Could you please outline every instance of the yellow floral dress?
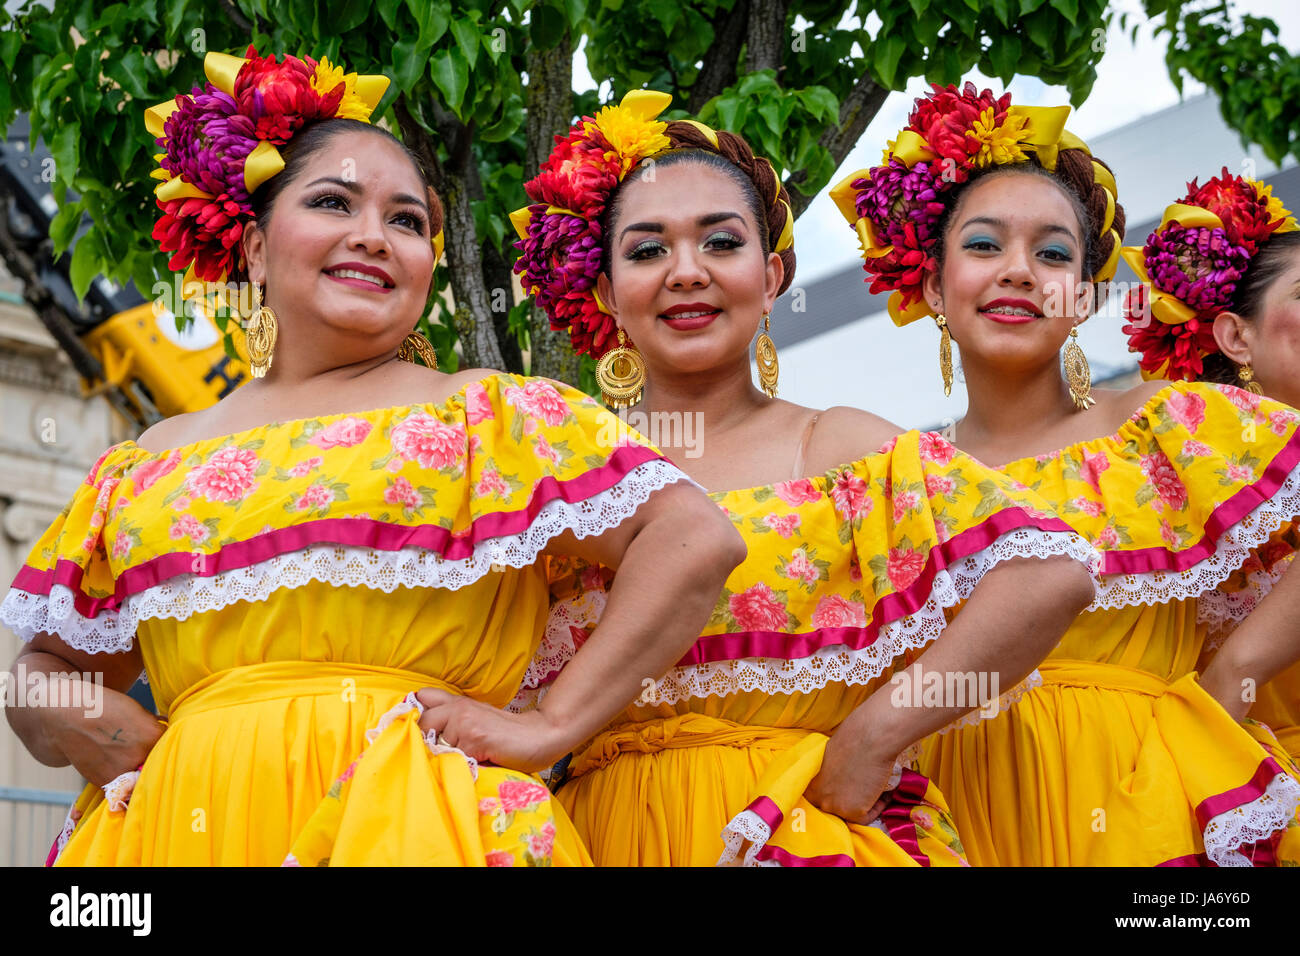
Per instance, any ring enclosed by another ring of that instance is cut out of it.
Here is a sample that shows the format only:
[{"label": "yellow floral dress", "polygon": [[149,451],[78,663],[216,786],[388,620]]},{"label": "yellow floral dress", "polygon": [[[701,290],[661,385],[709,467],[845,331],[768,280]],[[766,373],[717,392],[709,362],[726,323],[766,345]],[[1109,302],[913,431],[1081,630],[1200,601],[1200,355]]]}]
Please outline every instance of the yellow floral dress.
[{"label": "yellow floral dress", "polygon": [[971,862],[978,865],[1243,865],[1294,862],[1295,816],[1300,788],[1254,732],[1238,724],[1197,684],[1195,668],[1207,634],[1197,600],[1212,601],[1219,587],[1262,545],[1280,540],[1300,512],[1300,435],[1294,410],[1230,386],[1175,382],[1152,397],[1116,434],[1005,465],[1004,474],[1033,488],[1104,554],[1103,585],[1093,607],[1079,617],[1039,669],[1043,682],[995,719],[929,738],[919,764],[949,798]]},{"label": "yellow floral dress", "polygon": [[549,600],[543,547],[561,531],[595,535],[627,518],[657,489],[686,477],[583,394],[547,380],[495,375],[467,385],[447,401],[274,424],[153,454],[127,441],[104,453],[67,509],[36,546],[1,607],[4,621],[25,638],[47,631],[92,654],[125,651],[138,639],[152,693],[168,726],[141,769],[100,790],[88,788],[55,847],[59,865],[575,864],[591,862],[571,825],[536,777],[475,762],[419,730],[415,691],[428,685],[504,707],[516,692],[544,632]]},{"label": "yellow floral dress", "polygon": [[[802,795],[819,770],[828,737],[849,714],[940,634],[946,624],[945,609],[964,599],[990,566],[1016,556],[1070,553],[1085,561],[1096,555],[1058,519],[1039,510],[1013,483],[958,452],[937,435],[912,431],[873,454],[822,476],[712,495],[748,543],[748,559],[730,575],[706,630],[680,664],[658,680],[645,679],[645,693],[609,727],[574,755],[558,795],[599,865],[713,865],[719,863],[802,866],[963,865],[963,850],[943,797],[924,776],[899,765],[887,809],[875,824],[861,827],[815,809]],[[542,646],[524,686],[539,695],[600,615],[608,574],[597,568],[556,567],[556,601]],[[986,688],[992,700],[976,702],[998,707],[998,688]]]}]

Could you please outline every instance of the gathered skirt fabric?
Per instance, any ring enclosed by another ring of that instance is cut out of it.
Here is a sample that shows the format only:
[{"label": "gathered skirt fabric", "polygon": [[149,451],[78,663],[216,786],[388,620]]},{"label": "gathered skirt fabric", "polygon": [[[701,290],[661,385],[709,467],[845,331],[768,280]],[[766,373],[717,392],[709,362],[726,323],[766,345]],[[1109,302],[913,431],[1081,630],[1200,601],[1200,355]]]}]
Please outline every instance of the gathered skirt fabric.
[{"label": "gathered skirt fabric", "polygon": [[566,817],[537,778],[498,767],[473,767],[460,752],[432,753],[418,725],[418,710],[398,707],[406,694],[439,681],[382,668],[314,663],[277,663],[219,672],[175,702],[167,729],[146,760],[125,810],[112,810],[97,789],[83,797],[81,817],[56,865],[151,866],[406,865],[584,865],[591,861]]}]

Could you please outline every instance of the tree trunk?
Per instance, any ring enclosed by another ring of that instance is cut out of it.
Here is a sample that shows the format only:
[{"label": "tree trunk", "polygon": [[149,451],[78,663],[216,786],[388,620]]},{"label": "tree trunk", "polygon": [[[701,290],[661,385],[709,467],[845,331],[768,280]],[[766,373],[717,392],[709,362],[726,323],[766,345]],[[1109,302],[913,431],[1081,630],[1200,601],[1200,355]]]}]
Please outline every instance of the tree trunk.
[{"label": "tree trunk", "polygon": [[410,113],[400,98],[395,105],[404,140],[434,173],[434,187],[443,203],[445,211],[444,231],[445,249],[451,273],[451,285],[456,307],[454,321],[468,367],[504,369],[505,362],[497,340],[484,273],[484,266],[470,202],[483,190],[471,147],[472,131],[439,103],[431,104],[438,136],[448,147],[448,162],[440,163],[430,137]]},{"label": "tree trunk", "polygon": [[750,5],[749,0],[736,0],[730,11],[717,17],[714,22],[714,43],[691,89],[685,110],[692,115],[698,115],[709,100],[718,95],[735,82],[740,52],[746,38]]},{"label": "tree trunk", "polygon": [[746,58],[746,71],[751,72],[767,69],[779,72],[782,66],[787,35],[786,24],[787,0],[750,0],[750,10],[746,38],[747,53]]},{"label": "tree trunk", "polygon": [[[572,34],[566,33],[562,41],[550,50],[529,49],[526,54],[526,67],[529,81],[527,90],[525,179],[531,179],[552,150],[555,136],[567,132],[573,118],[572,71],[573,48]],[[568,331],[552,331],[546,313],[535,307],[531,309],[530,334],[530,374],[556,379],[578,386],[580,362],[572,350]]]},{"label": "tree trunk", "polygon": [[[485,284],[489,292],[494,332],[503,357],[505,370],[522,374],[526,372],[519,343],[509,328],[509,313],[514,300],[511,267],[503,252],[487,244],[482,251],[484,265],[483,269]],[[514,231],[509,229],[507,243],[514,237]]]},{"label": "tree trunk", "polygon": [[[891,91],[878,85],[868,74],[864,74],[841,104],[838,124],[826,130],[819,140],[820,144],[830,151],[837,168],[857,142]],[[814,197],[808,196],[791,187],[805,178],[806,173],[802,170],[792,174],[787,180],[792,212],[796,219],[807,207]]]}]

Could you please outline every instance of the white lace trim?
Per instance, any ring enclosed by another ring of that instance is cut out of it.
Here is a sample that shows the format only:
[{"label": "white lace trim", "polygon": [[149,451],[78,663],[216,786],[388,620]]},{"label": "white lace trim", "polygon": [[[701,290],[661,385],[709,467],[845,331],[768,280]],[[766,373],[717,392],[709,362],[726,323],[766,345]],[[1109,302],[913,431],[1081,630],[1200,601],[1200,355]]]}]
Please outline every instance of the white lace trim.
[{"label": "white lace trim", "polygon": [[1252,866],[1251,860],[1238,851],[1240,847],[1263,840],[1287,826],[1300,806],[1300,784],[1283,771],[1271,780],[1263,794],[1252,802],[1217,815],[1208,821],[1203,831],[1203,841],[1208,858],[1219,866]]},{"label": "white lace trim", "polygon": [[[755,812],[747,809],[736,815],[724,828],[721,834],[724,842],[724,849],[716,865],[720,867],[738,865],[747,867],[768,866],[773,867],[781,865],[776,860],[758,861],[756,856],[771,836],[772,831],[765,821]],[[742,861],[736,862],[742,846],[746,842],[750,843]]]},{"label": "white lace trim", "polygon": [[580,538],[599,534],[630,517],[654,492],[679,481],[694,483],[672,464],[658,459],[638,464],[612,487],[574,504],[556,498],[545,504],[523,533],[481,540],[467,559],[447,560],[424,548],[409,548],[393,551],[332,544],[314,545],[246,567],[210,576],[180,575],[125,599],[119,611],[104,611],[90,620],[76,613],[72,589],[56,584],[48,597],[11,589],[0,606],[0,620],[29,642],[39,632],[55,633],[72,647],[91,653],[115,653],[130,650],[138,623],[153,619],[185,620],[194,614],[221,609],[236,603],[264,601],[277,590],[301,587],[314,580],[334,586],[362,586],[390,593],[398,587],[432,587],[454,590],[470,585],[494,569],[531,566],[551,539],[568,530]]},{"label": "white lace trim", "polygon": [[593,589],[567,600],[554,603],[550,610],[542,639],[521,685],[521,689],[537,688],[552,674],[561,669],[575,654],[577,647],[571,628],[585,629],[597,625],[607,603],[607,593],[602,589]]},{"label": "white lace trim", "polygon": [[1300,465],[1287,476],[1275,495],[1252,511],[1220,537],[1211,555],[1182,572],[1160,571],[1104,576],[1097,598],[1088,610],[1113,609],[1142,604],[1151,605],[1199,597],[1213,591],[1248,559],[1252,549],[1263,543],[1285,523],[1300,518]]},{"label": "white lace trim", "polygon": [[1215,636],[1206,641],[1206,650],[1212,650],[1221,645],[1233,628],[1244,620],[1281,579],[1292,562],[1290,558],[1275,564],[1269,571],[1259,570],[1251,573],[1247,578],[1248,586],[1239,591],[1227,592],[1218,590],[1207,592],[1198,597],[1198,607],[1197,622],[1206,624],[1209,632]]},{"label": "white lace trim", "polygon": [[132,770],[119,775],[102,787],[109,811],[118,812],[126,810],[140,775],[140,771]]},{"label": "white lace trim", "polygon": [[[367,730],[365,734],[368,744],[372,744],[395,720],[404,714],[413,711],[422,716],[426,708],[418,699],[415,692],[410,692],[397,704],[382,715],[375,727]],[[433,755],[452,753],[458,754],[466,761],[472,778],[477,781],[478,771],[478,761],[450,743],[434,731],[424,731],[422,735],[425,745]]]},{"label": "white lace trim", "polygon": [[750,658],[694,664],[674,668],[643,696],[657,704],[672,704],[687,699],[758,691],[771,694],[809,693],[832,684],[866,685],[883,673],[897,657],[909,650],[922,648],[938,638],[947,625],[944,611],[969,598],[979,580],[996,564],[1013,558],[1069,555],[1093,568],[1098,554],[1079,535],[1021,527],[1003,534],[986,548],[937,573],[928,599],[916,613],[882,626],[875,642],[858,650],[842,645],[825,646],[808,656],[796,659]]},{"label": "white lace trim", "polygon": [[60,831],[55,841],[50,861],[50,865],[61,856],[74,831],[77,821],[81,815],[74,802],[69,808]]}]

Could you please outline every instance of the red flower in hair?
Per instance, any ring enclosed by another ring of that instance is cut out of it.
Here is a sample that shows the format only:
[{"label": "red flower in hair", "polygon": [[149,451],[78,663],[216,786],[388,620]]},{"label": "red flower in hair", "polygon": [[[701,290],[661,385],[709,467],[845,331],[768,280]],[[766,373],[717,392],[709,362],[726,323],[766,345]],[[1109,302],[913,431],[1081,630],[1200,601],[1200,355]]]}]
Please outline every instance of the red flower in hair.
[{"label": "red flower in hair", "polygon": [[939,157],[953,160],[956,165],[955,182],[964,181],[966,171],[972,166],[980,144],[974,137],[968,137],[967,133],[985,110],[994,110],[994,125],[1001,125],[1011,101],[1010,93],[995,99],[991,90],[978,91],[974,84],[967,81],[960,93],[955,86],[943,87],[932,83],[934,93],[918,100],[909,118],[909,128],[920,134]]},{"label": "red flower in hair", "polygon": [[539,175],[524,186],[527,194],[536,202],[557,206],[596,219],[603,213],[606,201],[619,182],[620,164],[618,158],[599,131],[594,129],[589,134],[580,127],[566,138],[555,136],[556,148],[540,169]]},{"label": "red flower in hair", "polygon": [[246,54],[248,61],[240,70],[235,83],[235,96],[240,112],[253,119],[258,138],[268,140],[277,145],[285,145],[296,130],[313,121],[332,118],[340,105],[345,88],[342,83],[322,95],[310,85],[317,65],[310,57],[303,59],[286,54],[281,62],[277,63],[274,54],[261,58],[251,45]]},{"label": "red flower in hair", "polygon": [[[1203,373],[1203,357],[1219,350],[1213,334],[1213,321],[1201,321],[1194,318],[1183,324],[1167,324],[1159,321],[1146,309],[1145,298],[1148,293],[1145,286],[1138,286],[1130,291],[1125,303],[1125,313],[1128,317],[1145,316],[1141,325],[1124,325],[1122,331],[1129,336],[1129,351],[1140,353],[1139,365],[1143,370],[1151,374],[1161,374],[1170,381],[1184,380],[1195,381]],[[1160,371],[1167,362],[1169,368]]]},{"label": "red flower in hair", "polygon": [[204,281],[217,282],[238,264],[240,255],[239,244],[243,232],[242,206],[224,193],[212,199],[186,198],[156,203],[164,212],[155,226],[151,236],[160,243],[161,251],[174,253],[169,262],[169,269],[184,270],[193,260],[196,277]]},{"label": "red flower in hair", "polygon": [[1212,178],[1203,186],[1198,186],[1195,178],[1188,186],[1188,194],[1183,203],[1202,207],[1212,212],[1222,220],[1225,232],[1235,243],[1246,246],[1250,256],[1256,252],[1258,244],[1267,239],[1283,220],[1271,220],[1268,201],[1259,194],[1252,182],[1230,174],[1225,166],[1219,177]]},{"label": "red flower in hair", "polygon": [[903,225],[903,242],[896,242],[891,252],[864,264],[864,269],[871,274],[870,292],[874,294],[896,290],[902,293],[902,307],[906,309],[922,297],[922,283],[926,270],[935,268],[935,263],[917,237],[915,224],[910,222]]}]

